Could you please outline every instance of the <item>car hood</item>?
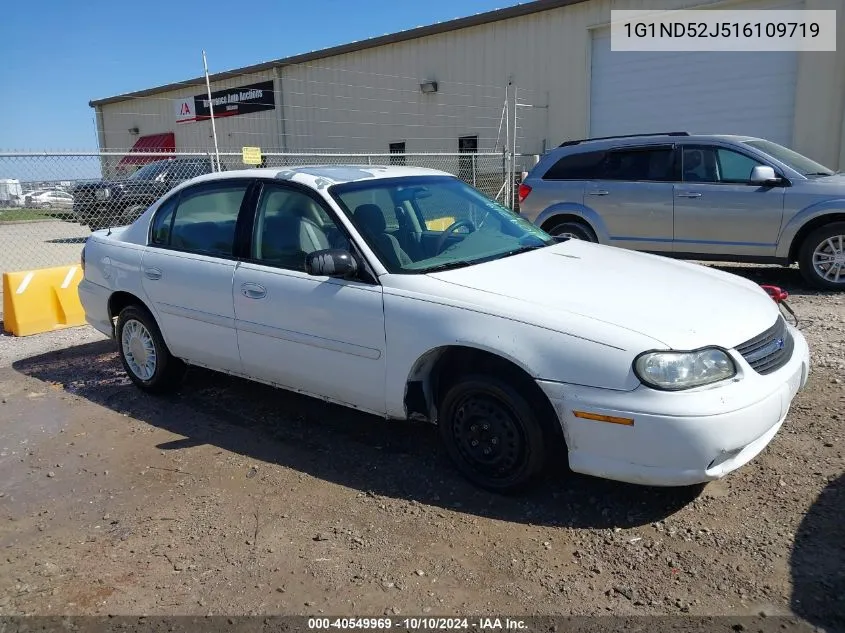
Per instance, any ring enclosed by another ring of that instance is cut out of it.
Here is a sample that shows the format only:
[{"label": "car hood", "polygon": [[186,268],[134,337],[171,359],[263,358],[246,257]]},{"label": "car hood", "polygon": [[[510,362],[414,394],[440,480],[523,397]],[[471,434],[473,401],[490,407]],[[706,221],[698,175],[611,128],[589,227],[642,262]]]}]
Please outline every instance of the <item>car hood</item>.
[{"label": "car hood", "polygon": [[489,309],[506,311],[513,301],[533,308],[534,315],[540,309],[546,322],[551,316],[563,331],[567,326],[567,314],[636,332],[674,349],[694,349],[709,345],[732,348],[761,333],[775,322],[779,313],[777,306],[759,286],[741,277],[700,265],[633,251],[576,240],[571,241],[481,264],[427,275],[447,287],[462,288],[465,300],[485,303]]},{"label": "car hood", "polygon": [[840,174],[838,173],[830,176],[818,177],[814,177],[806,181],[806,184],[812,187],[817,187],[826,191],[829,189],[836,189],[838,193],[845,195],[845,173]]}]

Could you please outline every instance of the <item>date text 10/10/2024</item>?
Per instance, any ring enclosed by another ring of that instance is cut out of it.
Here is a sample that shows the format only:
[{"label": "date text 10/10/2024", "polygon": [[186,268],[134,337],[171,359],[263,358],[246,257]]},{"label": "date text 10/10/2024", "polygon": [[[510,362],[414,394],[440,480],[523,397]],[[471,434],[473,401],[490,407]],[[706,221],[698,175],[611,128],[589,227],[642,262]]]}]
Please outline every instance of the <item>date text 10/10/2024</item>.
[{"label": "date text 10/10/2024", "polygon": [[388,617],[366,618],[316,618],[308,618],[308,629],[317,630],[346,629],[375,630],[387,630],[391,629],[408,630],[521,630],[528,628],[523,620],[507,618],[454,618],[432,617],[408,617],[394,618]]}]

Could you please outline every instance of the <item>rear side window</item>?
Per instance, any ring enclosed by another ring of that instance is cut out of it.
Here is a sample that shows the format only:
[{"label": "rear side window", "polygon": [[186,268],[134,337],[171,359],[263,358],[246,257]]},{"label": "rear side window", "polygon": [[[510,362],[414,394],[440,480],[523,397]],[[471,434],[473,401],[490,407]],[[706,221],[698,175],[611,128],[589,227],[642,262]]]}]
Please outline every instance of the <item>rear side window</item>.
[{"label": "rear side window", "polygon": [[544,180],[603,180],[668,182],[680,179],[676,164],[674,147],[662,147],[648,148],[630,148],[605,151],[587,152],[565,156],[549,169],[543,177]]},{"label": "rear side window", "polygon": [[171,165],[169,172],[169,176],[171,180],[185,180],[211,173],[211,166],[209,161],[202,160],[198,161],[178,161]]},{"label": "rear side window", "polygon": [[240,208],[248,186],[249,182],[241,182],[201,186],[183,191],[176,209],[170,237],[170,246],[181,250],[216,256],[233,256],[236,224]]},{"label": "rear side window", "polygon": [[543,180],[584,180],[600,178],[602,165],[606,154],[603,150],[596,152],[586,152],[564,156],[553,165],[543,176]]},{"label": "rear side window", "polygon": [[674,159],[675,153],[673,147],[662,147],[660,148],[640,148],[627,150],[617,150],[608,153],[602,169],[602,179],[606,180],[668,182],[674,180]]}]

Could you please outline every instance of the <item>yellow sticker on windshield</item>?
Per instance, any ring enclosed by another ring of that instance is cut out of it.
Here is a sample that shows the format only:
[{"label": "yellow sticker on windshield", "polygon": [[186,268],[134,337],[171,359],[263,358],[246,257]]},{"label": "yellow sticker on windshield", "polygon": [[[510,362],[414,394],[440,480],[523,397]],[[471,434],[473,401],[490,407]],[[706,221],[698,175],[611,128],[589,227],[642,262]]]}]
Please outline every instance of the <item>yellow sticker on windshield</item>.
[{"label": "yellow sticker on windshield", "polygon": [[442,218],[430,219],[426,220],[426,226],[428,230],[444,231],[455,222],[455,217],[440,217]]}]

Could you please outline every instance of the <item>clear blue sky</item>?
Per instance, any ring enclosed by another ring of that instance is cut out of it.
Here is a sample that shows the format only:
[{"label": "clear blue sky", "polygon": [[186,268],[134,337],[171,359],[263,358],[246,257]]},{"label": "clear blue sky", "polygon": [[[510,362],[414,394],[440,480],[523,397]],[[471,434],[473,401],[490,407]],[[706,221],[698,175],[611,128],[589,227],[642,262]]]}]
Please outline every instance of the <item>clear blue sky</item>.
[{"label": "clear blue sky", "polygon": [[210,73],[216,72],[517,4],[516,0],[325,0],[250,2],[226,0],[133,0],[75,2],[70,0],[10,0],[4,8],[0,48],[0,150],[95,149],[97,145],[90,100],[201,76],[202,72],[201,49],[208,51]]}]

